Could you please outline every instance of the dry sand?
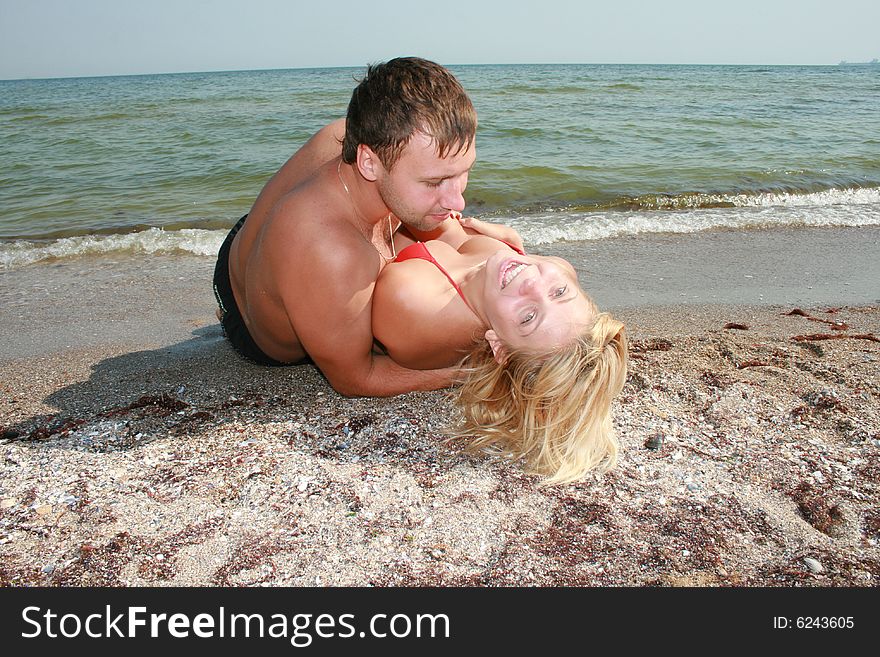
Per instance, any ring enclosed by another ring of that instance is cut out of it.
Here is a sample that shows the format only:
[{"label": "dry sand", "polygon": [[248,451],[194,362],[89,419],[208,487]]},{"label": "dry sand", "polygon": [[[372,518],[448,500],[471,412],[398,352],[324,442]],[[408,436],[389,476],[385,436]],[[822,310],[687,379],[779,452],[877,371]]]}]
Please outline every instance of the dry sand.
[{"label": "dry sand", "polygon": [[[8,338],[0,356],[0,584],[66,586],[318,585],[424,586],[590,585],[877,586],[880,581],[880,347],[880,307],[803,308],[811,317],[787,314],[794,306],[693,306],[633,308],[621,312],[633,338],[629,380],[613,411],[623,450],[617,470],[576,484],[543,489],[515,463],[462,452],[462,443],[443,443],[443,427],[456,413],[443,392],[417,393],[384,400],[342,398],[309,366],[269,369],[247,363],[231,352],[214,320],[208,281],[212,264],[203,258],[71,261],[2,273],[0,327]],[[794,339],[820,333],[835,339]]]}]

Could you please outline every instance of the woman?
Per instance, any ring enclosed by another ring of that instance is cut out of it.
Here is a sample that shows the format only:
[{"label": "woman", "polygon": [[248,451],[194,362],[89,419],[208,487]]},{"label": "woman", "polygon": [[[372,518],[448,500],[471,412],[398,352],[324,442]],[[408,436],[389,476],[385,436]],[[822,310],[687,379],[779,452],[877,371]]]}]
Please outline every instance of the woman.
[{"label": "woman", "polygon": [[465,379],[456,396],[465,419],[455,435],[472,437],[471,449],[484,449],[526,460],[529,471],[546,476],[547,485],[577,480],[592,469],[609,470],[616,462],[617,447],[610,416],[611,399],[624,387],[627,354],[624,324],[601,312],[580,288],[574,268],[562,258],[525,255],[519,247],[518,234],[505,227],[456,216],[431,233],[398,235],[395,240],[398,256],[381,272],[373,295],[372,320],[374,335],[395,362],[414,369],[445,367],[463,360]]}]

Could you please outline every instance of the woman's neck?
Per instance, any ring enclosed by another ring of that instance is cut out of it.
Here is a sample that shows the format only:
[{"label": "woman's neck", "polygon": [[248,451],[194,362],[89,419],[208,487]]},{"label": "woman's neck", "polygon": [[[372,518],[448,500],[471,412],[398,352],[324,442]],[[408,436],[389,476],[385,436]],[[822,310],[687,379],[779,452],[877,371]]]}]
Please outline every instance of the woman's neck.
[{"label": "woman's neck", "polygon": [[484,307],[484,297],[483,290],[485,285],[486,267],[487,258],[482,256],[474,261],[466,255],[460,254],[462,265],[453,275],[467,303],[482,325],[483,329],[491,328]]}]

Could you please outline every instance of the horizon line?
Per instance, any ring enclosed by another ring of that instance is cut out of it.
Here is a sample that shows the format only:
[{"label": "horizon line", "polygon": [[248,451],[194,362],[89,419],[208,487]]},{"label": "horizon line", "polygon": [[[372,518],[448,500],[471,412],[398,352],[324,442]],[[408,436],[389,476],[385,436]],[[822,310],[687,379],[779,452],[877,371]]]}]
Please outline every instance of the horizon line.
[{"label": "horizon line", "polygon": [[[78,74],[51,76],[27,76],[7,78],[0,78],[0,82],[61,80],[153,76],[164,75],[189,75],[227,73],[238,73],[307,70],[364,69],[368,64],[353,65],[303,66],[226,69],[145,72],[129,73]],[[851,62],[842,60],[834,64],[784,64],[762,63],[645,63],[629,62],[625,63],[605,62],[522,62],[500,63],[466,63],[442,64],[448,68],[462,67],[495,66],[674,66],[737,67],[826,67],[872,65],[877,65],[876,59],[871,62]]]}]

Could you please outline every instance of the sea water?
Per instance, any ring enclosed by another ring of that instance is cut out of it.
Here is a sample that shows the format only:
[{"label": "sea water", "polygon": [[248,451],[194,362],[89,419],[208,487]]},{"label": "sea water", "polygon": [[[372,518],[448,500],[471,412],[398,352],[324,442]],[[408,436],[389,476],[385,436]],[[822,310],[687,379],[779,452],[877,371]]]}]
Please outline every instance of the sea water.
[{"label": "sea water", "polygon": [[[785,227],[880,225],[880,67],[551,65],[451,66],[469,93],[478,111],[477,161],[465,196],[470,214],[516,226],[529,246],[602,239],[621,235]],[[317,129],[343,114],[362,68],[328,68],[63,79],[0,81],[0,269],[48,259],[117,252],[214,255],[229,227],[248,209],[266,181]]]}]

